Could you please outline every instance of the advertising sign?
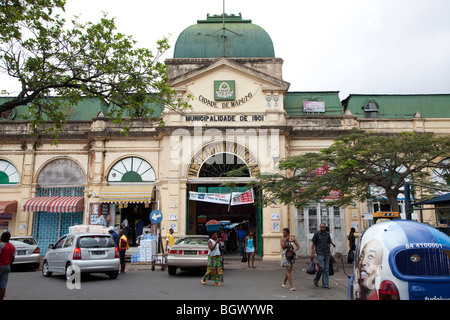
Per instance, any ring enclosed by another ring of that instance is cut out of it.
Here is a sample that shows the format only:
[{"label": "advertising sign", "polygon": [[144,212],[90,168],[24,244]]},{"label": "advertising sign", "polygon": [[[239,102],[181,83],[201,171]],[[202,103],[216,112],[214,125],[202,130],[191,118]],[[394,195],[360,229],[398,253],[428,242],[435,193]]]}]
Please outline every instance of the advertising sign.
[{"label": "advertising sign", "polygon": [[231,201],[231,205],[238,205],[254,203],[254,196],[253,189],[251,189],[246,192],[241,193],[233,192],[232,194]]},{"label": "advertising sign", "polygon": [[325,104],[324,102],[316,101],[304,101],[303,106],[303,110],[304,112],[313,113],[324,113],[325,111]]},{"label": "advertising sign", "polygon": [[228,205],[230,202],[231,194],[227,194],[209,193],[201,193],[190,191],[189,194],[189,200],[200,201],[214,203],[220,204],[224,204]]}]

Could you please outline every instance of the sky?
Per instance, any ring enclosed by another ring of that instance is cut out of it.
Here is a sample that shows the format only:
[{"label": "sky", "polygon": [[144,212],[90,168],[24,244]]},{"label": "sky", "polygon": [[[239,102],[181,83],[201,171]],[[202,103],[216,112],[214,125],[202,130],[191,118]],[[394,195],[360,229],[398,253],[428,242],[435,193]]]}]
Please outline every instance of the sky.
[{"label": "sky", "polygon": [[[225,13],[242,13],[243,19],[250,19],[268,32],[274,44],[275,56],[284,59],[283,79],[291,84],[288,91],[340,91],[341,101],[351,94],[417,94],[450,93],[450,0],[316,0],[312,1],[294,0],[225,0]],[[143,0],[66,0],[66,17],[78,15],[82,21],[98,21],[104,12],[115,19],[120,32],[131,36],[138,42],[137,46],[154,50],[158,39],[168,35],[172,47],[162,58],[173,58],[173,48],[179,33],[200,19],[205,19],[207,14],[222,14],[223,0],[192,0],[188,1],[174,0],[155,1]]]}]

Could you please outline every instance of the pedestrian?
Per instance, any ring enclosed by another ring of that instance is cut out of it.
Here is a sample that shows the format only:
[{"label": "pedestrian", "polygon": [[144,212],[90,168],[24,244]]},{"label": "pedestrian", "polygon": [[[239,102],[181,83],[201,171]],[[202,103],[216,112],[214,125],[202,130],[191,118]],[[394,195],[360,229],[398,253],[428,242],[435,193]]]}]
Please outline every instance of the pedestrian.
[{"label": "pedestrian", "polygon": [[223,230],[221,234],[221,247],[223,252],[225,253],[228,249],[228,235],[227,230],[223,229]]},{"label": "pedestrian", "polygon": [[169,233],[166,238],[165,249],[166,252],[168,252],[174,244],[175,240],[174,236],[173,235],[174,231],[173,228],[170,228],[169,231]]},{"label": "pedestrian", "polygon": [[352,227],[349,234],[348,238],[349,244],[348,263],[353,263],[354,259],[354,252],[356,248],[355,241],[355,237],[354,232],[355,234],[355,229],[356,228]]},{"label": "pedestrian", "polygon": [[239,245],[240,255],[241,257],[244,253],[244,249],[246,233],[242,225],[240,225],[240,227],[238,231],[237,232],[238,243]]},{"label": "pedestrian", "polygon": [[[289,228],[283,228],[283,236],[280,241],[283,252],[282,250],[281,266],[286,268],[286,274],[282,286],[282,287],[287,289],[286,282],[289,281],[291,291],[295,291],[297,289],[293,285],[291,272],[296,259],[288,259],[286,256],[286,252],[289,250],[294,250],[294,254],[300,247],[295,237],[290,235],[290,231]],[[296,246],[294,249],[294,245]]]},{"label": "pedestrian", "polygon": [[219,244],[220,240],[217,232],[213,232],[210,239],[208,241],[208,245],[209,249],[208,254],[208,259],[207,270],[206,274],[202,277],[201,282],[204,285],[206,285],[206,280],[211,280],[215,281],[215,286],[221,286],[223,281],[223,270],[221,257],[220,252]]},{"label": "pedestrian", "polygon": [[318,283],[322,275],[322,288],[330,288],[329,283],[329,267],[331,256],[331,252],[330,247],[331,239],[330,235],[326,230],[326,225],[322,222],[318,231],[314,234],[312,239],[311,254],[311,259],[314,259],[314,255],[316,253],[319,270],[316,275],[313,281],[315,286],[318,287]]},{"label": "pedestrian", "polygon": [[254,240],[253,233],[254,232],[250,231],[248,236],[245,239],[245,252],[247,255],[248,267],[250,267],[250,256],[252,260],[252,268],[255,268],[254,263],[255,245]]},{"label": "pedestrian", "polygon": [[119,245],[120,239],[119,235],[116,233],[114,227],[109,227],[108,230],[109,232],[113,238],[115,242],[117,248],[119,249]]},{"label": "pedestrian", "polygon": [[125,260],[126,250],[130,248],[129,247],[128,238],[125,236],[124,231],[125,230],[121,229],[119,231],[120,240],[119,241],[119,255],[121,268],[120,272],[121,274],[125,274],[125,270],[126,262]]},{"label": "pedestrian", "polygon": [[11,268],[11,266],[14,260],[15,247],[9,242],[11,235],[8,231],[2,233],[1,237],[0,248],[0,300],[3,300],[5,295],[7,286],[8,278]]}]

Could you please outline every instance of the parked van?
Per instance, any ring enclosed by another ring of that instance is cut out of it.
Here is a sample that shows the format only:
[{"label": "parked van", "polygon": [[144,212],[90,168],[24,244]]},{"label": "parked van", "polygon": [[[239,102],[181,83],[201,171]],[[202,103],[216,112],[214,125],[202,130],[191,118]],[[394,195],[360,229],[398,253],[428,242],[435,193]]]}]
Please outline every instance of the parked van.
[{"label": "parked van", "polygon": [[349,284],[348,295],[349,299],[372,300],[439,300],[450,299],[450,237],[431,226],[408,220],[391,220],[373,225],[367,229],[360,235],[355,252],[355,257],[353,271]]}]

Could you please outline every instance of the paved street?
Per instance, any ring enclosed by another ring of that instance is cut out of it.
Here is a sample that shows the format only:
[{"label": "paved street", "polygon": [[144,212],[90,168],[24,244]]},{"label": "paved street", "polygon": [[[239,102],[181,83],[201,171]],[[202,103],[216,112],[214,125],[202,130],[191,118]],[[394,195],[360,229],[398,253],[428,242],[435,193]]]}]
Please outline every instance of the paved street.
[{"label": "paved street", "polygon": [[[68,289],[64,276],[55,274],[49,278],[44,278],[40,271],[32,271],[20,269],[13,271],[10,275],[5,300],[17,300],[21,299],[32,300],[109,300],[113,299],[130,300],[233,300],[345,300],[347,296],[347,287],[348,279],[342,270],[342,263],[338,260],[335,266],[338,270],[330,279],[331,289],[317,288],[313,285],[313,276],[309,275],[305,271],[308,259],[297,259],[293,273],[294,284],[297,290],[293,292],[282,288],[281,284],[284,277],[284,269],[279,266],[279,262],[263,262],[259,260],[255,262],[256,269],[247,268],[247,264],[239,261],[237,257],[225,261],[224,280],[223,287],[214,287],[212,281],[206,286],[201,285],[200,279],[204,272],[196,271],[178,271],[175,276],[169,276],[167,271],[161,271],[159,266],[152,272],[149,265],[135,265],[127,264],[127,271],[125,275],[121,275],[115,280],[111,280],[104,274],[82,275],[80,289]],[[351,266],[344,262],[346,273],[350,273]]]}]

